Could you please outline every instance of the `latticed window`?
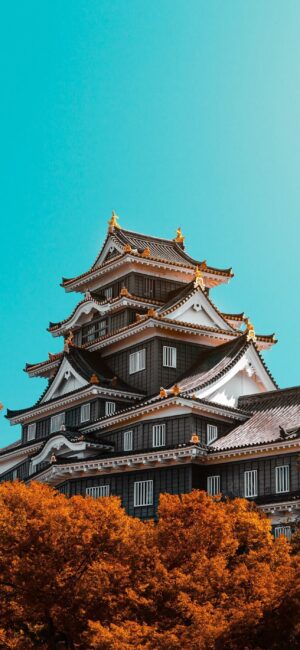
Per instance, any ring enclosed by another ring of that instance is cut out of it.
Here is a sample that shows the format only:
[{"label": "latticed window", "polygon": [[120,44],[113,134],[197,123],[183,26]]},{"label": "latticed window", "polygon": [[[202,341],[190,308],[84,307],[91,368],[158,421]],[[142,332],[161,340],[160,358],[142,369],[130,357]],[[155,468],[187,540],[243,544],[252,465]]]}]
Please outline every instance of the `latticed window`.
[{"label": "latticed window", "polygon": [[218,436],[218,428],[216,425],[208,424],[207,425],[207,444],[209,444],[216,440]]},{"label": "latticed window", "polygon": [[282,465],[284,466],[279,466],[275,468],[276,489],[276,493],[279,493],[288,492],[290,488],[290,476],[289,465]]},{"label": "latticed window", "polygon": [[131,451],[133,448],[133,431],[132,430],[124,432],[123,443],[124,452],[125,451]]},{"label": "latticed window", "polygon": [[62,424],[63,426],[65,422],[65,414],[64,412],[58,414],[51,417],[50,426],[50,433],[58,432],[61,428]]},{"label": "latticed window", "polygon": [[283,535],[289,539],[291,538],[291,527],[289,526],[275,526],[274,531],[274,537],[277,538]]},{"label": "latticed window", "polygon": [[152,441],[153,447],[160,447],[165,445],[166,433],[166,429],[165,424],[158,424],[153,426],[152,431]]},{"label": "latticed window", "polygon": [[34,439],[36,434],[36,423],[32,423],[28,425],[27,434],[27,440],[29,441]]},{"label": "latticed window", "polygon": [[212,476],[208,476],[207,479],[207,493],[212,496],[213,496],[220,493],[220,475],[216,475]]},{"label": "latticed window", "polygon": [[154,297],[154,279],[152,278],[145,278],[144,291],[145,297]]},{"label": "latticed window", "polygon": [[112,286],[108,287],[104,289],[104,294],[107,299],[111,299],[113,294],[113,290]]},{"label": "latticed window", "polygon": [[253,497],[257,496],[257,470],[250,470],[244,472],[244,495],[246,498]]},{"label": "latticed window", "polygon": [[94,321],[90,323],[82,328],[82,344],[92,341],[103,336],[107,333],[107,319],[102,319],[100,320]]},{"label": "latticed window", "polygon": [[107,483],[107,485],[95,486],[86,488],[86,495],[96,498],[102,497],[109,496],[110,492],[110,487]]},{"label": "latticed window", "polygon": [[145,349],[142,349],[142,350],[132,353],[129,356],[129,373],[132,374],[145,369],[145,360],[146,356],[145,353]]},{"label": "latticed window", "polygon": [[115,402],[107,401],[105,403],[105,415],[108,416],[112,415],[114,414],[116,410],[116,406]]},{"label": "latticed window", "polygon": [[177,356],[177,351],[175,347],[165,346],[163,346],[163,366],[166,367],[176,368]]},{"label": "latticed window", "polygon": [[86,403],[88,404],[84,404],[81,406],[80,417],[80,422],[82,423],[90,420],[90,403]]},{"label": "latticed window", "polygon": [[148,480],[146,481],[139,481],[134,483],[134,507],[145,506],[153,505],[153,480]]}]

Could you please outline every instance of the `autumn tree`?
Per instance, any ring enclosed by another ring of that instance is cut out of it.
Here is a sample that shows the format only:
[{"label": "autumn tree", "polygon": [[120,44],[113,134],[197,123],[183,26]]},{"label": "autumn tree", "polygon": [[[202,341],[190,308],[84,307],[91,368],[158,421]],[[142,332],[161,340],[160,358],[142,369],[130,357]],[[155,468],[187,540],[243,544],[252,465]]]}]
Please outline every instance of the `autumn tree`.
[{"label": "autumn tree", "polygon": [[[268,520],[250,503],[241,499],[227,502],[198,491],[179,496],[163,495],[160,502],[158,523],[144,523],[125,514],[117,498],[111,497],[98,499],[75,497],[69,499],[46,486],[37,483],[27,486],[17,482],[0,484],[0,649],[23,650],[54,648],[113,650],[197,650],[272,647],[258,644],[258,639],[265,643],[261,630],[268,627],[267,622],[272,612],[279,612],[297,573],[296,561],[297,553],[291,554],[289,543],[285,539],[273,540]],[[300,596],[300,588],[295,594],[295,604]]]}]

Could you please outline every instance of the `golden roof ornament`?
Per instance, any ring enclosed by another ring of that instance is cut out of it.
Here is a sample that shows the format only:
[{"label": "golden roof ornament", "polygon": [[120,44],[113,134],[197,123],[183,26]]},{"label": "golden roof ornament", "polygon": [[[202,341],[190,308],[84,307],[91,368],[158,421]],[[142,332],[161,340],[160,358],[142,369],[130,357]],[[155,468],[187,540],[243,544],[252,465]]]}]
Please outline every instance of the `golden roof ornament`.
[{"label": "golden roof ornament", "polygon": [[143,251],[141,255],[141,256],[146,258],[149,257],[151,252],[149,247],[146,247]]},{"label": "golden roof ornament", "polygon": [[179,386],[176,383],[171,389],[171,393],[176,396],[180,394],[181,390]]},{"label": "golden roof ornament", "polygon": [[125,253],[129,253],[132,252],[132,248],[130,244],[128,243],[126,243],[123,248],[123,249]]},{"label": "golden roof ornament", "polygon": [[194,288],[200,287],[202,289],[206,288],[205,287],[203,277],[201,271],[197,265],[195,272],[194,279]]},{"label": "golden roof ornament", "polygon": [[98,384],[100,383],[98,378],[96,374],[94,373],[93,373],[90,378],[89,383],[94,384]]},{"label": "golden roof ornament", "polygon": [[2,403],[0,401],[0,411],[3,410],[4,407]]},{"label": "golden roof ornament", "polygon": [[115,228],[118,229],[120,229],[121,228],[117,221],[118,221],[119,218],[115,211],[112,211],[112,215],[110,220],[108,222],[109,228],[109,232],[112,233],[113,233]]},{"label": "golden roof ornament", "polygon": [[74,335],[72,331],[70,329],[68,337],[65,339],[64,344],[64,350],[65,352],[69,352],[69,346],[74,346],[74,340],[73,342],[74,336]]},{"label": "golden roof ornament", "polygon": [[160,398],[166,398],[168,396],[167,392],[165,388],[161,387],[160,389],[160,393],[159,394]]},{"label": "golden roof ornament", "polygon": [[120,291],[120,294],[119,295],[123,297],[128,297],[130,295],[128,290],[127,287],[123,286]]},{"label": "golden roof ornament", "polygon": [[157,315],[157,310],[156,310],[152,307],[150,307],[147,312],[147,315],[150,317],[155,317],[153,318],[157,317],[158,313]]},{"label": "golden roof ornament", "polygon": [[193,433],[191,436],[190,443],[195,444],[199,444],[200,440],[199,436],[197,434]]},{"label": "golden roof ornament", "polygon": [[182,231],[180,227],[178,227],[176,231],[176,233],[175,242],[179,244],[183,244],[185,239],[185,238],[182,233]]},{"label": "golden roof ornament", "polygon": [[252,340],[253,342],[257,341],[255,332],[254,327],[249,318],[245,318],[246,329],[247,337],[247,341],[251,341]]}]

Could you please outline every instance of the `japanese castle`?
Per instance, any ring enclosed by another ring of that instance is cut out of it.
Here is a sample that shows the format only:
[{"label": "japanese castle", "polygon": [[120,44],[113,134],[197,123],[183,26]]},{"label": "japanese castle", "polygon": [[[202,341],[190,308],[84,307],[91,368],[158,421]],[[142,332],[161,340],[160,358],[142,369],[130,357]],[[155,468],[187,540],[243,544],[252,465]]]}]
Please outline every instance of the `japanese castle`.
[{"label": "japanese castle", "polygon": [[46,388],[36,403],[26,409],[6,411],[11,424],[22,424],[22,439],[0,451],[0,480],[42,481],[49,484],[66,495],[119,496],[126,511],[131,515],[145,519],[155,517],[160,493],[184,494],[196,488],[231,498],[242,497],[252,500],[271,518],[275,534],[289,536],[300,511],[300,387],[279,390],[261,354],[277,343],[274,335],[258,334],[244,313],[222,313],[214,303],[218,286],[229,282],[233,276],[231,269],[219,269],[189,256],[185,249],[183,235],[179,227],[174,239],[165,239],[125,230],[119,225],[117,215],[113,213],[102,249],[89,270],[71,279],[63,278],[62,287],[68,292],[79,292],[79,302],[71,314],[59,323],[51,322],[48,329],[52,336],[62,338],[61,351],[40,362],[27,364],[25,369],[29,376],[47,378]]}]

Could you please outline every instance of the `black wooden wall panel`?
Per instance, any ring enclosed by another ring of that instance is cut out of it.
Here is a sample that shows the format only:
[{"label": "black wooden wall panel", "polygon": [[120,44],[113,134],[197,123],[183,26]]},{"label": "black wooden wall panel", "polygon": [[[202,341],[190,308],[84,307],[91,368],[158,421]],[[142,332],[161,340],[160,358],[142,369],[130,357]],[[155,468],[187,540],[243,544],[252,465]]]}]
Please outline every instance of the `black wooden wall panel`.
[{"label": "black wooden wall panel", "polygon": [[[120,496],[122,505],[129,515],[138,517],[145,519],[156,517],[159,500],[159,495],[163,493],[178,494],[190,492],[192,487],[191,466],[189,465],[164,469],[148,470],[111,475],[79,479],[66,482],[58,488],[61,492],[70,496],[77,494],[85,495],[86,488],[101,485],[110,485],[110,495]],[[152,506],[142,507],[134,507],[134,481],[153,480],[154,496],[154,502]]]}]

